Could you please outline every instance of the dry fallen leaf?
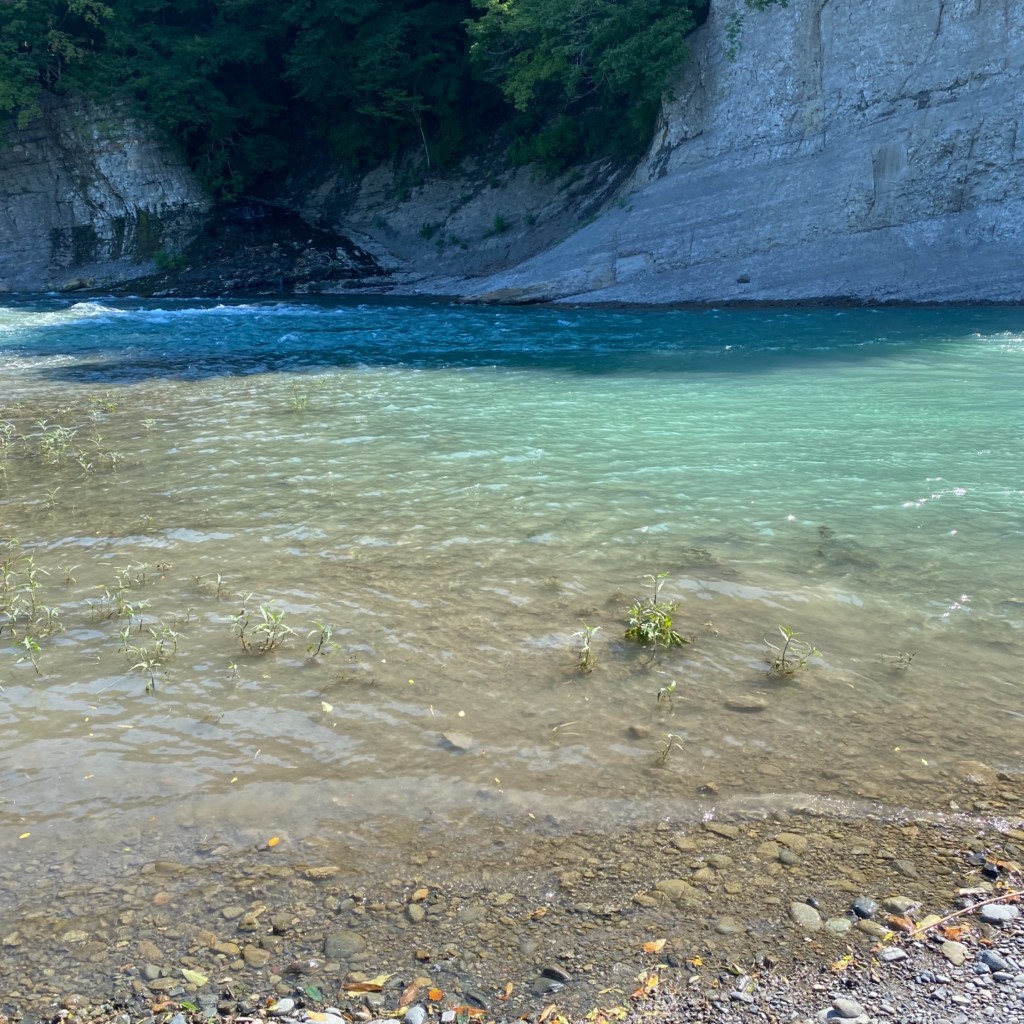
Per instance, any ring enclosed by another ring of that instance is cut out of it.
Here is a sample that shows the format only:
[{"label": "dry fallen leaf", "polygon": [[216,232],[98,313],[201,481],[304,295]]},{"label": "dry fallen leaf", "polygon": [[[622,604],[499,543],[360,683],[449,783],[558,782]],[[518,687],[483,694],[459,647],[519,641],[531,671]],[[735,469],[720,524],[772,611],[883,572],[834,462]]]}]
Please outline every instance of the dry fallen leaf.
[{"label": "dry fallen leaf", "polygon": [[409,1007],[416,1000],[420,990],[420,985],[418,981],[414,979],[403,990],[399,999],[399,1009]]},{"label": "dry fallen leaf", "polygon": [[544,1024],[556,1009],[556,1003],[550,1003],[542,1010],[540,1015],[539,1015],[537,1024]]},{"label": "dry fallen leaf", "polygon": [[503,993],[498,997],[503,1001],[507,1001],[511,995],[514,989],[513,983],[509,982],[504,986]]},{"label": "dry fallen leaf", "polygon": [[886,923],[889,928],[906,933],[912,933],[916,928],[915,923],[906,916],[890,915],[886,917]]},{"label": "dry fallen leaf", "polygon": [[661,939],[645,942],[642,946],[642,950],[647,953],[658,953],[663,949],[667,941],[663,938]]},{"label": "dry fallen leaf", "polygon": [[276,846],[281,842],[280,836],[274,836],[267,840],[267,845],[270,849]]},{"label": "dry fallen leaf", "polygon": [[431,987],[428,992],[428,999],[432,1002],[438,1002],[443,998],[444,994],[442,990],[436,987]]}]

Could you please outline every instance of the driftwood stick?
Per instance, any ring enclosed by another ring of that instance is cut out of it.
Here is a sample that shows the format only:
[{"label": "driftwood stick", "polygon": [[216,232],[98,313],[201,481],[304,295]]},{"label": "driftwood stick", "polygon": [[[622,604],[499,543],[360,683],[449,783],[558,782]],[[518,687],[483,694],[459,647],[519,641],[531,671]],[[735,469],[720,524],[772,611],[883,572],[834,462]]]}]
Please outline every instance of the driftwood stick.
[{"label": "driftwood stick", "polygon": [[1024,889],[1008,892],[992,897],[950,914],[924,928],[917,928],[909,934],[912,939],[918,937],[930,930],[969,913],[982,906],[1003,901],[1011,898],[1024,896]]}]

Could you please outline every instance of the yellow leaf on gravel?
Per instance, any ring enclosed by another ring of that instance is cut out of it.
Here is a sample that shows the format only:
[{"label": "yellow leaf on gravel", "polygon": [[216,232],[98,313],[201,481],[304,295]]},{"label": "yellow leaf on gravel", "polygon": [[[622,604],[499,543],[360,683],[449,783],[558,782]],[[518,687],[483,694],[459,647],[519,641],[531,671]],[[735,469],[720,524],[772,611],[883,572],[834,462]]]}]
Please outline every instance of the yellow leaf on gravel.
[{"label": "yellow leaf on gravel", "polygon": [[847,954],[831,964],[830,968],[833,972],[838,973],[842,972],[852,964],[853,960],[852,954]]},{"label": "yellow leaf on gravel", "polygon": [[281,840],[279,836],[274,836],[267,840],[267,846],[271,848],[275,847],[280,844]]},{"label": "yellow leaf on gravel", "polygon": [[182,973],[185,979],[190,983],[201,987],[207,984],[209,980],[208,977],[200,972],[188,969],[182,969]]}]

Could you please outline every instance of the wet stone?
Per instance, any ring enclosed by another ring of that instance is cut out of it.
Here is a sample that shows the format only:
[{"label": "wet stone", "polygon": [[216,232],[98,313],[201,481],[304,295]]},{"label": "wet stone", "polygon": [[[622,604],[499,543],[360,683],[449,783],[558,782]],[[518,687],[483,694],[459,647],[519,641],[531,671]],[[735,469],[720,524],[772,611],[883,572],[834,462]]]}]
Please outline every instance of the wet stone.
[{"label": "wet stone", "polygon": [[137,948],[138,955],[145,960],[150,962],[163,960],[163,955],[159,948],[151,940],[143,939],[139,941]]},{"label": "wet stone", "polygon": [[248,966],[256,969],[260,969],[268,964],[271,958],[271,953],[267,950],[253,946],[246,946],[242,951],[242,957],[244,961]]},{"label": "wet stone", "polygon": [[406,907],[405,916],[411,923],[416,924],[422,922],[426,916],[426,911],[424,907],[417,903],[413,903]]},{"label": "wet stone", "polygon": [[781,832],[776,837],[776,841],[781,845],[796,854],[801,855],[806,852],[809,842],[806,836],[791,832]]},{"label": "wet stone", "polygon": [[754,696],[739,696],[726,699],[723,704],[727,709],[742,713],[754,713],[764,711],[768,706],[768,702],[765,698]]},{"label": "wet stone", "polygon": [[362,952],[366,944],[365,939],[358,933],[349,929],[342,928],[333,930],[325,938],[325,954],[329,959],[345,960]]},{"label": "wet stone", "polygon": [[739,837],[740,831],[737,826],[715,821],[705,821],[703,824],[705,830],[721,837],[734,840]]},{"label": "wet stone", "polygon": [[828,932],[835,935],[844,935],[852,929],[853,923],[849,918],[841,917],[836,918],[831,918],[826,921],[825,927]]}]

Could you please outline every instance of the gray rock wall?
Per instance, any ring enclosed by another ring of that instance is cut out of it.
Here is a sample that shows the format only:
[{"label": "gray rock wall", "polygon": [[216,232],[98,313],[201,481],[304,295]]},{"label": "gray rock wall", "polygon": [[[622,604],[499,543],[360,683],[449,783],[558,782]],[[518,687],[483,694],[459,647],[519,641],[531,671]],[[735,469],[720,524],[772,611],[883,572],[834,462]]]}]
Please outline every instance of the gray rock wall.
[{"label": "gray rock wall", "polygon": [[618,201],[588,227],[512,270],[458,286],[466,294],[524,301],[548,299],[636,302],[786,301],[846,298],[868,301],[1024,301],[1024,4],[1019,0],[791,0],[788,8],[745,13],[733,61],[726,29],[730,15],[743,10],[742,0],[713,0],[709,22],[694,39],[693,56],[651,149]]},{"label": "gray rock wall", "polygon": [[181,159],[157,143],[130,118],[77,103],[52,103],[44,115],[24,130],[10,132],[0,143],[0,291],[57,289],[104,286],[135,277],[152,269],[158,257],[170,257],[180,251],[202,226],[209,203]]}]

